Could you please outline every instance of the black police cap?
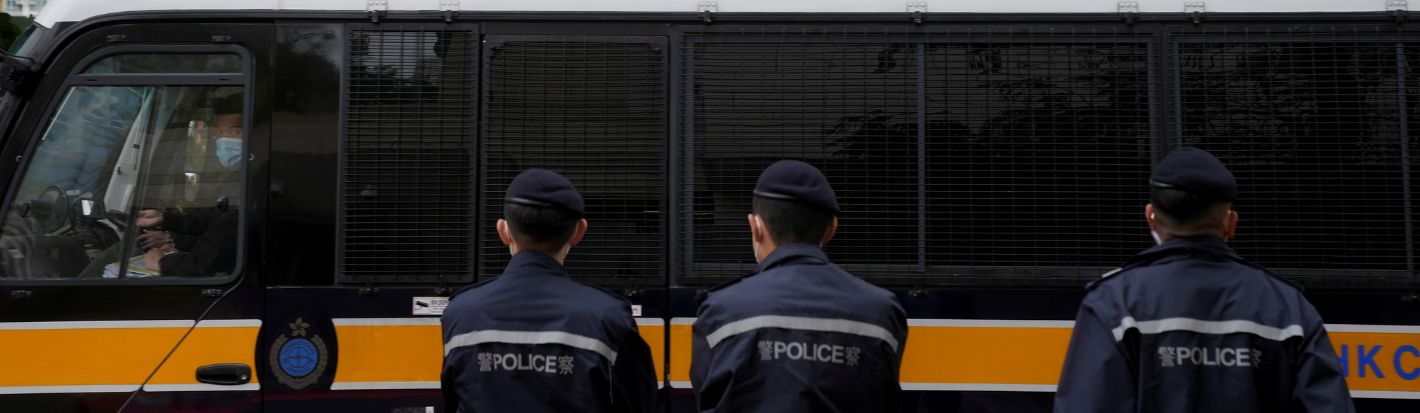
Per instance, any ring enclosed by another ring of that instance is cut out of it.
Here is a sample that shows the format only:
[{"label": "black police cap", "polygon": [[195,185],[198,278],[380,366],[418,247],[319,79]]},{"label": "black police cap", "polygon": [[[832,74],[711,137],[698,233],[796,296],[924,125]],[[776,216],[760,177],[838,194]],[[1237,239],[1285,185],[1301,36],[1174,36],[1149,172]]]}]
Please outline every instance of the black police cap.
[{"label": "black police cap", "polygon": [[570,181],[557,173],[545,169],[533,168],[524,171],[517,176],[509,186],[504,199],[508,202],[537,207],[553,207],[571,211],[582,214],[585,208],[583,199]]},{"label": "black police cap", "polygon": [[1171,188],[1181,190],[1206,199],[1218,201],[1232,201],[1236,199],[1238,190],[1235,178],[1222,162],[1208,152],[1194,147],[1184,147],[1172,151],[1154,167],[1150,179],[1150,186],[1158,188]]},{"label": "black police cap", "polygon": [[791,160],[781,160],[767,167],[760,176],[753,192],[755,196],[773,199],[787,200],[836,213],[840,211],[836,196],[825,177],[817,168],[804,162]]}]

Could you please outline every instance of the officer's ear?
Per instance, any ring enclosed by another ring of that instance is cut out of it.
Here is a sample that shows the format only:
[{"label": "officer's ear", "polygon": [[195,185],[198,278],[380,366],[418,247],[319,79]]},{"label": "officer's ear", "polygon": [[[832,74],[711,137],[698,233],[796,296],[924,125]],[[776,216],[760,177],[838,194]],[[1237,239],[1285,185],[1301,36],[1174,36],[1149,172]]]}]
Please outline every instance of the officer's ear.
[{"label": "officer's ear", "polygon": [[762,242],[765,236],[767,238],[767,233],[763,227],[764,226],[759,225],[759,221],[754,213],[748,213],[747,218],[753,242]]},{"label": "officer's ear", "polygon": [[1156,218],[1156,214],[1154,210],[1154,206],[1150,203],[1146,203],[1144,211],[1144,215],[1148,224],[1148,225],[1151,230],[1158,231],[1158,223]]},{"label": "officer's ear", "polygon": [[1228,213],[1228,217],[1224,226],[1222,236],[1225,240],[1230,240],[1234,236],[1239,219],[1239,214],[1233,209],[1229,208]]},{"label": "officer's ear", "polygon": [[838,221],[836,216],[830,218],[828,226],[820,243],[820,247],[821,247],[829,243],[836,233],[838,225]]},{"label": "officer's ear", "polygon": [[579,244],[583,238],[588,228],[588,221],[584,219],[579,219],[576,229],[570,238],[567,244],[569,246],[574,246]]},{"label": "officer's ear", "polygon": [[503,245],[508,246],[512,246],[514,242],[507,223],[505,219],[499,218],[496,224],[496,231]]}]

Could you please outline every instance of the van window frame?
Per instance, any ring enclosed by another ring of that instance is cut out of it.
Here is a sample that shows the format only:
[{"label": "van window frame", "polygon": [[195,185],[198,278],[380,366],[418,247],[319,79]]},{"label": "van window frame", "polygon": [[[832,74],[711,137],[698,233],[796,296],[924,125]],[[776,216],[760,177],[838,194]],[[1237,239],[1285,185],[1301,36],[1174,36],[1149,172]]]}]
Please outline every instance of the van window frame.
[{"label": "van window frame", "polygon": [[[53,89],[41,92],[55,95],[66,94],[76,86],[240,86],[243,94],[243,129],[251,132],[253,125],[253,57],[246,48],[233,44],[180,44],[146,43],[108,46],[91,51],[70,68],[63,82]],[[182,55],[205,54],[235,54],[241,59],[242,73],[203,73],[85,74],[85,70],[100,59],[122,54],[167,54]],[[0,279],[0,286],[144,286],[167,285],[226,285],[240,280],[244,274],[247,249],[248,203],[243,201],[238,218],[236,264],[232,272],[225,276],[118,278],[114,279],[100,278]],[[55,116],[66,99],[54,97],[47,105],[34,129],[30,133],[21,159],[3,197],[4,203],[0,205],[0,217],[6,216],[10,211],[19,188],[44,135],[52,125]],[[250,175],[249,162],[242,162],[240,171],[242,199],[248,199],[250,192],[248,186]],[[249,161],[252,155],[250,139],[243,139],[243,152]]]}]

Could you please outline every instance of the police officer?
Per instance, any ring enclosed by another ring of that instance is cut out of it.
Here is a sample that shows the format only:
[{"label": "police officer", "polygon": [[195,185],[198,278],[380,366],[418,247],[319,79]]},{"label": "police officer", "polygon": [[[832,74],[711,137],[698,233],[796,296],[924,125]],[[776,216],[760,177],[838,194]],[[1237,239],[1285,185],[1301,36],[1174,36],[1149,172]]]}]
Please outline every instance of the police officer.
[{"label": "police officer", "polygon": [[834,237],[839,209],[835,194],[820,170],[799,161],[780,161],[768,167],[760,176],[753,193],[753,211],[748,217],[752,246],[760,267],[758,273],[713,289],[702,300],[693,329],[692,381],[701,412],[877,412],[898,410],[900,392],[898,373],[907,333],[905,314],[892,292],[873,286],[832,264],[820,248]]},{"label": "police officer", "polygon": [[572,246],[578,244],[587,230],[583,200],[568,179],[548,170],[530,169],[517,176],[507,189],[503,218],[497,222],[497,233],[513,257],[499,278],[466,287],[454,295],[442,318],[445,359],[441,380],[447,412],[644,412],[650,410],[656,385],[649,348],[639,335],[627,301],[607,291],[571,280],[562,265]]},{"label": "police officer", "polygon": [[1150,178],[1151,196],[1144,213],[1158,245],[1135,256],[1127,265],[1090,284],[1079,311],[1055,400],[1055,412],[1353,412],[1345,380],[1320,316],[1295,285],[1238,256],[1225,242],[1234,235],[1239,216],[1231,207],[1238,191],[1234,177],[1215,156],[1195,148],[1182,148],[1169,153],[1154,169]]}]

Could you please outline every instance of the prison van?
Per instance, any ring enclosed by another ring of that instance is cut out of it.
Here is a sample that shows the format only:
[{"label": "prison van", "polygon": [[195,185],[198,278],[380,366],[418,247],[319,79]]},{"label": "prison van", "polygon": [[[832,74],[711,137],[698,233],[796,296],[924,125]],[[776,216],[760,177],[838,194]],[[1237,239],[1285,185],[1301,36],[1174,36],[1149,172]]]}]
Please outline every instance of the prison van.
[{"label": "prison van", "polygon": [[567,263],[574,277],[627,296],[655,357],[663,412],[695,411],[688,371],[696,293],[755,271],[745,219],[757,173],[779,158],[806,160],[824,170],[843,204],[839,234],[826,251],[842,267],[899,295],[911,327],[901,372],[905,411],[1049,411],[1083,286],[1152,244],[1143,218],[1148,170],[1160,156],[1176,146],[1203,146],[1228,163],[1241,182],[1237,251],[1304,287],[1326,320],[1360,412],[1420,411],[1420,276],[1416,270],[1420,158],[1420,23],[1405,0],[892,1],[372,0],[51,0],[0,63],[0,401],[4,412],[439,412],[442,349],[438,319],[453,290],[498,275],[510,258],[493,231],[507,183],[522,169],[545,166],[568,176],[585,195],[591,230]]}]

